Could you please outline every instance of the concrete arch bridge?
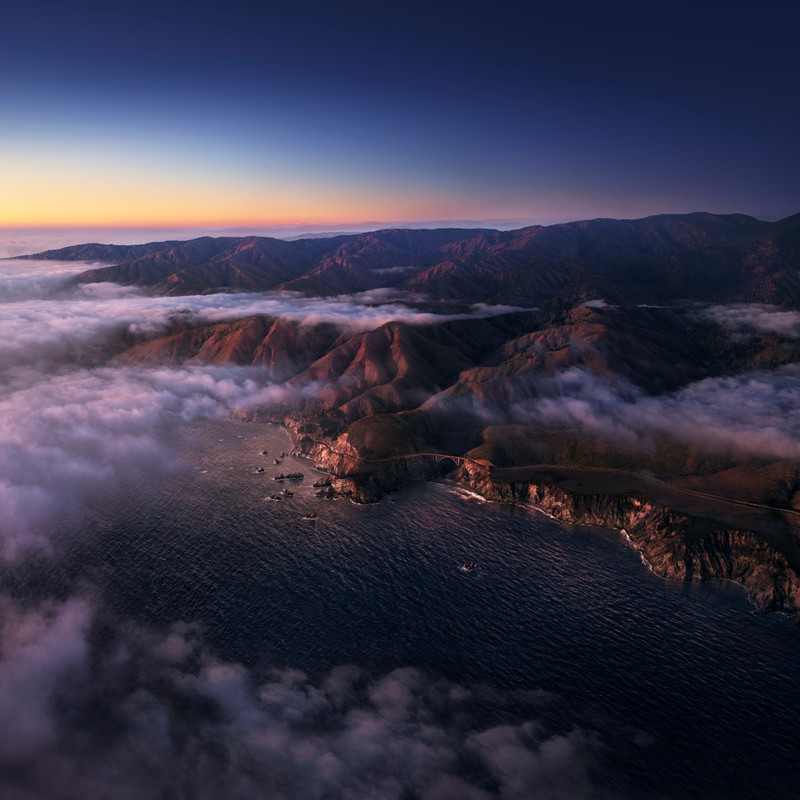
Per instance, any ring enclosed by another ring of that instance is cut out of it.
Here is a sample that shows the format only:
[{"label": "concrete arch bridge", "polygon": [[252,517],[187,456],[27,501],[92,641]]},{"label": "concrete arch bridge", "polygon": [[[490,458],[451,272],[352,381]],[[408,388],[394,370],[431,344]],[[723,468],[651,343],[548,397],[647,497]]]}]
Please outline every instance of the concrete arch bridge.
[{"label": "concrete arch bridge", "polygon": [[402,460],[410,461],[408,460],[424,459],[436,462],[442,462],[449,461],[458,466],[468,464],[489,471],[494,468],[494,464],[487,460],[469,458],[465,456],[446,454],[434,452],[417,452],[419,453],[406,454],[380,459],[374,459],[360,458],[363,463],[368,464],[387,463]]}]

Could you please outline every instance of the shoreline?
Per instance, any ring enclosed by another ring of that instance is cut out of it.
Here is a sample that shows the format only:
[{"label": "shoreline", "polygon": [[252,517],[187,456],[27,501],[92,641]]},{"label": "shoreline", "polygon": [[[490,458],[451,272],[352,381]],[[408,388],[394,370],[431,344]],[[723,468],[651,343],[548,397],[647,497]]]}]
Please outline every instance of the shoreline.
[{"label": "shoreline", "polygon": [[[587,528],[600,527],[605,530],[614,532],[624,539],[629,548],[639,556],[639,560],[652,575],[663,581],[675,584],[688,582],[659,573],[648,559],[643,551],[631,537],[625,528],[616,528],[605,526],[597,526],[583,522],[573,522],[569,525]],[[751,614],[776,613],[785,618],[791,623],[796,624],[785,610],[776,610],[772,612],[765,612],[761,611],[746,584],[739,580],[722,577],[710,577],[698,583],[712,585],[717,582],[730,583],[742,589],[746,599],[752,607]],[[566,523],[545,509],[535,504],[523,503],[522,507],[530,510],[562,525]],[[496,502],[502,505],[521,505],[519,504],[492,500],[469,489],[465,489],[461,484],[455,483],[448,484],[459,488],[486,503]],[[430,481],[436,484],[440,481]],[[447,485],[443,480],[443,485]]]},{"label": "shoreline", "polygon": [[800,576],[791,567],[782,553],[776,549],[757,531],[704,516],[698,517],[656,501],[610,491],[599,493],[573,491],[549,482],[495,482],[489,473],[478,474],[474,466],[464,462],[444,479],[433,470],[409,462],[382,465],[382,469],[358,472],[363,460],[349,443],[312,442],[286,423],[269,420],[284,429],[290,437],[293,454],[309,462],[313,468],[331,478],[328,497],[348,497],[356,504],[376,503],[406,484],[418,482],[441,482],[471,495],[475,500],[521,506],[546,516],[558,523],[600,527],[624,537],[648,570],[662,579],[686,583],[728,581],[741,587],[756,613],[779,612],[794,624],[800,624]]}]

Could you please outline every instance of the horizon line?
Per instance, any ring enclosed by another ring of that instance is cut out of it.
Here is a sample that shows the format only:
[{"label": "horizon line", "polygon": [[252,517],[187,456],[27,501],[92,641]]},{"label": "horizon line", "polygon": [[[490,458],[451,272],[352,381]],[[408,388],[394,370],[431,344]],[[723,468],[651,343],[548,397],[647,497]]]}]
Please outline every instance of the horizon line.
[{"label": "horizon line", "polygon": [[709,214],[715,216],[746,216],[766,222],[776,222],[793,217],[800,211],[784,215],[765,214],[758,215],[741,212],[718,212],[697,209],[689,212],[660,212],[639,217],[627,216],[617,216],[567,217],[544,221],[535,221],[517,218],[459,219],[366,220],[355,222],[289,222],[193,223],[189,224],[175,223],[92,223],[8,224],[0,223],[0,231],[64,231],[97,230],[129,230],[133,231],[154,230],[196,231],[211,230],[218,232],[258,229],[304,230],[309,229],[323,230],[335,233],[337,228],[347,232],[355,228],[364,229],[359,232],[415,226],[466,228],[489,228],[496,225],[505,227],[516,226],[520,227],[545,226],[606,219],[619,221],[644,219],[663,216],[688,216],[700,214]]}]

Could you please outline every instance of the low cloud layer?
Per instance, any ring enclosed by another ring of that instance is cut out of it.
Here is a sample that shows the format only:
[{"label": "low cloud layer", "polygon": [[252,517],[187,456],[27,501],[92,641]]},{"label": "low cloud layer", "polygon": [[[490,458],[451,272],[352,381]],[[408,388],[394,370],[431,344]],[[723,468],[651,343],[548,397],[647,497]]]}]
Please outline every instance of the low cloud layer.
[{"label": "low cloud layer", "polygon": [[702,447],[712,452],[800,459],[800,366],[792,365],[774,371],[707,379],[691,384],[680,391],[659,396],[646,395],[636,387],[623,381],[609,383],[580,368],[572,368],[550,378],[529,379],[516,388],[518,400],[500,408],[475,400],[469,408],[486,424],[513,422],[556,428],[576,429],[628,446],[639,446],[653,433],[667,435],[691,446]]},{"label": "low cloud layer", "polygon": [[485,307],[447,317],[400,305],[396,293],[381,289],[352,298],[307,298],[295,293],[219,294],[184,297],[148,297],[137,289],[104,282],[62,292],[64,282],[83,265],[7,261],[0,273],[0,431],[0,555],[14,559],[33,545],[45,545],[64,514],[76,513],[91,495],[113,490],[120,480],[139,470],[155,471],[169,467],[169,454],[160,439],[168,427],[199,416],[227,415],[239,409],[251,409],[293,397],[285,386],[271,386],[269,373],[235,369],[142,370],[98,367],[130,337],[159,335],[177,319],[192,326],[264,313],[310,323],[327,321],[354,330],[373,328],[394,318],[413,323],[503,313],[508,309]]},{"label": "low cloud layer", "polygon": [[90,497],[113,490],[121,480],[140,471],[153,473],[171,467],[170,452],[162,442],[166,429],[194,418],[224,416],[241,409],[245,411],[292,398],[287,387],[265,384],[261,375],[243,368],[167,370],[101,368],[92,370],[67,370],[59,374],[42,375],[28,368],[9,372],[0,391],[0,507],[4,510],[0,523],[0,555],[14,559],[33,546],[44,546],[66,513],[78,511]]},{"label": "low cloud layer", "polygon": [[730,304],[728,305],[714,305],[703,309],[696,314],[702,319],[710,320],[735,333],[750,333],[755,332],[772,334],[791,339],[800,338],[800,312],[792,310],[783,310],[776,306],[764,304]]},{"label": "low cloud layer", "polygon": [[[0,596],[0,729],[14,734],[0,737],[0,794],[8,799],[105,798],[182,797],[213,800],[253,797],[362,800],[490,800],[577,800],[591,796],[590,772],[600,753],[597,735],[567,723],[549,723],[556,698],[539,691],[504,692],[434,679],[411,667],[374,677],[356,666],[339,666],[314,681],[298,670],[272,670],[258,676],[238,664],[219,660],[205,647],[198,627],[180,623],[160,635],[102,615],[89,598],[77,598],[27,608]],[[100,626],[104,636],[91,635]]]},{"label": "low cloud layer", "polygon": [[223,293],[174,297],[149,297],[139,289],[109,283],[89,284],[67,293],[58,291],[76,271],[73,267],[56,266],[51,272],[36,263],[29,273],[24,267],[30,262],[13,262],[21,266],[0,273],[0,370],[13,364],[27,364],[39,361],[51,364],[85,359],[95,350],[102,349],[105,339],[116,336],[155,336],[165,333],[176,323],[195,326],[239,319],[254,315],[269,315],[308,324],[331,323],[351,333],[370,330],[392,321],[402,321],[411,324],[426,324],[448,320],[489,317],[521,310],[515,307],[479,304],[468,310],[455,313],[424,311],[402,303],[413,299],[394,290],[378,289],[356,295],[330,298],[308,297],[292,292],[246,293]]},{"label": "low cloud layer", "polygon": [[87,264],[83,262],[33,261],[0,261],[0,303],[5,303],[53,296],[65,287],[70,278],[87,269]]}]

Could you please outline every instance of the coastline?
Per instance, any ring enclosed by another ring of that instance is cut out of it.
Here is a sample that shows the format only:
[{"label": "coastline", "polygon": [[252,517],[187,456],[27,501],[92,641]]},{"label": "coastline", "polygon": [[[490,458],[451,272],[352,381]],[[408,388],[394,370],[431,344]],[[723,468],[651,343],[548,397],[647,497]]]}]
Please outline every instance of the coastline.
[{"label": "coastline", "polygon": [[[575,490],[547,481],[498,481],[487,471],[465,462],[448,474],[447,481],[486,502],[496,502],[527,507],[560,523],[601,527],[620,533],[636,551],[646,568],[661,578],[682,582],[730,581],[742,587],[758,613],[781,612],[795,624],[800,624],[800,576],[781,552],[760,532],[708,516],[696,516],[646,497],[611,491],[596,492]],[[279,421],[291,438],[293,454],[308,459],[314,468],[328,475],[331,481],[325,497],[347,497],[357,504],[375,503],[407,483],[438,480],[445,476],[439,466],[419,459],[377,464],[365,463],[356,449],[343,436],[330,444],[306,437],[301,426]]]},{"label": "coastline", "polygon": [[[579,527],[595,528],[601,527],[605,530],[612,531],[624,539],[627,545],[638,555],[641,562],[650,573],[664,581],[677,582],[687,582],[683,579],[663,574],[649,561],[641,547],[633,540],[625,528],[615,528],[607,526],[598,526],[588,522],[573,521],[567,524]],[[800,619],[795,618],[792,613],[783,609],[766,609],[760,608],[747,585],[743,581],[732,578],[717,576],[709,576],[702,581],[712,584],[718,582],[731,583],[739,587],[744,591],[746,598],[754,608],[752,613],[758,614],[770,612],[780,614],[794,624],[800,624]],[[532,503],[527,503],[522,506],[563,525],[564,521],[544,508]],[[457,483],[445,481],[453,486],[459,487],[464,491],[486,503],[496,502],[506,505],[518,505],[514,503],[508,503],[498,500],[492,500]]]}]

